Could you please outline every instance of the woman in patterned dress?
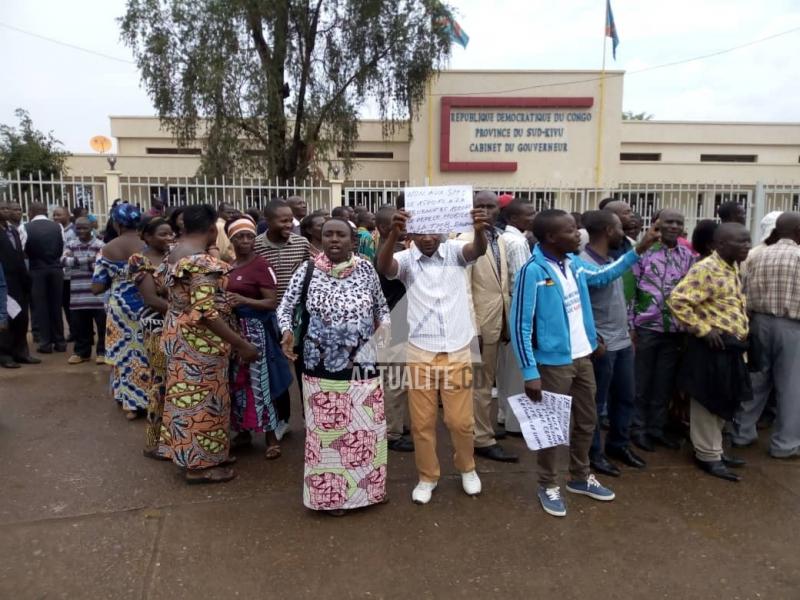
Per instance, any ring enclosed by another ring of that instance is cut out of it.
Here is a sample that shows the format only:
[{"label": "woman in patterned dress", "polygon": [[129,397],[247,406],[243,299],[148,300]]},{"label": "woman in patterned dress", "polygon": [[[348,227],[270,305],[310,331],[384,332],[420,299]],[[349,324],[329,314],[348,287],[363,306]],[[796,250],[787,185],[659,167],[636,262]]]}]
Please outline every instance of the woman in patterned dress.
[{"label": "woman in patterned dress", "polygon": [[227,264],[209,255],[206,250],[217,239],[216,212],[208,205],[188,206],[183,213],[184,235],[169,254],[166,286],[168,293],[168,309],[165,317],[162,338],[162,347],[167,358],[166,387],[162,432],[169,456],[176,465],[184,469],[187,483],[214,483],[228,481],[236,476],[231,466],[233,458],[229,457],[230,401],[228,370],[231,351],[235,350],[244,362],[258,360],[259,350],[235,332],[228,323],[231,309],[225,298]]},{"label": "woman in patterned dress", "polygon": [[144,346],[142,331],[139,320],[144,304],[140,294],[129,276],[128,263],[130,256],[141,250],[142,244],[137,231],[142,215],[139,209],[127,203],[119,203],[111,211],[111,221],[118,234],[112,241],[105,245],[95,267],[92,284],[92,292],[97,295],[108,292],[106,328],[106,363],[112,366],[111,379],[111,388],[114,399],[119,403],[129,421],[135,419],[146,410],[148,400],[147,392],[150,384],[150,370]]},{"label": "woman in patterned dress", "polygon": [[168,221],[160,217],[154,217],[142,225],[141,236],[146,248],[130,257],[128,264],[129,274],[140,293],[145,304],[140,320],[143,333],[143,338],[150,368],[150,386],[148,391],[147,424],[145,431],[145,447],[143,451],[144,456],[155,459],[168,460],[168,453],[161,436],[161,428],[164,400],[166,369],[166,358],[161,348],[161,338],[164,316],[168,307],[166,296],[165,282],[166,266],[165,258],[174,237],[172,229]]},{"label": "woman in patterned dress", "polygon": [[389,311],[381,289],[377,273],[370,262],[353,254],[355,236],[346,220],[334,217],[326,222],[322,230],[323,253],[313,259],[311,278],[303,301],[303,289],[309,262],[303,265],[295,272],[278,310],[284,353],[293,361],[296,357],[294,352],[293,317],[297,305],[304,306],[307,313],[307,326],[300,325],[305,334],[301,345],[303,366],[302,384],[306,431],[304,486],[304,503],[306,507],[339,516],[347,510],[384,502],[387,458],[386,426],[381,380],[374,368],[376,359],[375,334],[379,327],[382,337],[388,331]]},{"label": "woman in patterned dress", "polygon": [[253,252],[257,226],[248,216],[227,223],[226,229],[236,257],[228,274],[227,297],[229,303],[234,308],[242,335],[261,350],[261,358],[246,364],[237,358],[231,362],[231,389],[233,406],[231,428],[237,434],[232,443],[234,448],[250,445],[253,433],[265,433],[266,447],[265,459],[278,459],[281,455],[281,448],[275,430],[278,424],[278,417],[274,400],[288,389],[292,381],[291,371],[280,346],[280,337],[275,311],[277,307],[276,276],[268,261]]}]

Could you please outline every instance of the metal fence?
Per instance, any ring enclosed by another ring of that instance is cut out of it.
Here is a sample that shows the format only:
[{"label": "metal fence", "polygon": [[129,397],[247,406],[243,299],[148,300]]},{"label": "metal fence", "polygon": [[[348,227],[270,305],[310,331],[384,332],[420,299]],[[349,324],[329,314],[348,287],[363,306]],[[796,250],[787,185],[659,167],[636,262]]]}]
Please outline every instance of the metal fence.
[{"label": "metal fence", "polygon": [[[269,200],[297,195],[305,198],[309,210],[329,210],[340,203],[353,206],[362,205],[375,212],[382,204],[393,203],[397,194],[410,183],[400,180],[356,180],[341,182],[311,181],[294,179],[285,181],[256,178],[223,178],[219,179],[147,177],[113,175],[118,184],[112,185],[112,177],[48,176],[21,176],[17,172],[0,179],[0,199],[18,201],[26,214],[31,202],[43,202],[51,209],[56,206],[84,206],[104,223],[106,208],[109,204],[108,191],[147,210],[155,198],[170,206],[208,202],[216,206],[225,201],[242,211],[252,208],[261,210]],[[581,213],[597,207],[603,198],[610,197],[628,202],[648,226],[657,211],[666,207],[679,210],[686,216],[686,228],[690,233],[701,219],[715,219],[720,204],[734,199],[746,208],[748,224],[754,233],[760,219],[770,211],[800,211],[800,183],[763,184],[755,182],[750,185],[715,183],[678,184],[674,183],[623,182],[614,188],[585,188],[561,184],[540,186],[473,185],[475,190],[488,189],[497,193],[507,193],[534,204],[537,209],[554,208]]]},{"label": "metal fence", "polygon": [[63,206],[70,210],[78,206],[86,208],[89,213],[97,215],[101,220],[105,218],[106,194],[106,177],[75,176],[46,174],[41,173],[25,175],[15,172],[0,176],[0,201],[18,202],[22,208],[23,215],[26,219],[31,203],[42,203],[47,205],[49,215],[56,206]]},{"label": "metal fence", "polygon": [[321,209],[330,211],[331,207],[331,186],[324,181],[284,180],[274,180],[257,178],[225,177],[218,179],[179,177],[174,178],[123,176],[120,179],[120,197],[145,209],[150,207],[153,200],[159,200],[167,206],[174,206],[204,203],[209,203],[216,206],[224,202],[243,212],[252,208],[260,210],[271,200],[277,198],[285,198],[296,195],[305,198],[310,211]]}]

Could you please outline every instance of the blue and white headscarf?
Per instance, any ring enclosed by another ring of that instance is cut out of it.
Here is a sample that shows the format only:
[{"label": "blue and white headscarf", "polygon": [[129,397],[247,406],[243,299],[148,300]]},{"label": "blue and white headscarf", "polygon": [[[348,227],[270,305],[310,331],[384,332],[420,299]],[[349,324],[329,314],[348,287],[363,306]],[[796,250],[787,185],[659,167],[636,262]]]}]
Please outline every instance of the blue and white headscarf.
[{"label": "blue and white headscarf", "polygon": [[128,229],[136,229],[139,225],[141,221],[142,215],[141,211],[135,206],[127,203],[121,203],[113,207],[111,213],[111,219],[116,223]]}]

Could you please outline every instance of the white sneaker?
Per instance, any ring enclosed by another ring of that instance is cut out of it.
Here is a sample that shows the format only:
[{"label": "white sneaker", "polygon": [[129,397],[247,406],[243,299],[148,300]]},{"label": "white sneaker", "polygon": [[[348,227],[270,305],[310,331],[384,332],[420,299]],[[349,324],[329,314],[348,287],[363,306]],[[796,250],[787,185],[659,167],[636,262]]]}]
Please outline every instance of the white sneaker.
[{"label": "white sneaker", "polygon": [[419,481],[412,493],[412,501],[417,504],[423,505],[428,503],[431,499],[433,490],[437,487],[437,482],[433,482]]},{"label": "white sneaker", "polygon": [[470,496],[474,496],[480,494],[482,490],[482,485],[479,477],[476,471],[474,470],[461,474],[462,482],[462,486],[465,493]]},{"label": "white sneaker", "polygon": [[288,422],[281,420],[278,424],[274,432],[276,437],[278,441],[281,441],[284,436],[289,432],[289,426]]}]

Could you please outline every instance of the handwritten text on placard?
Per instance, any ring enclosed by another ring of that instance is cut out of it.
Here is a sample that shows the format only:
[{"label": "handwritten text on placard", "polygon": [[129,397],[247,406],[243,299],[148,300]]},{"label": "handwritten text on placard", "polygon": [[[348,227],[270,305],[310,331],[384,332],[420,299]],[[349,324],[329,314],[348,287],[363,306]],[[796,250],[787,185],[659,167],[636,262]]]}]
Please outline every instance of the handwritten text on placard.
[{"label": "handwritten text on placard", "polygon": [[523,436],[529,449],[534,450],[569,444],[571,397],[543,391],[541,402],[533,402],[524,394],[519,395],[508,398],[508,403],[519,422]]},{"label": "handwritten text on placard", "polygon": [[448,234],[454,232],[460,232],[471,231],[473,226],[470,212],[473,206],[472,186],[435,186],[433,187],[413,187],[405,188],[405,209],[411,215],[407,225],[407,233],[433,233]]}]

